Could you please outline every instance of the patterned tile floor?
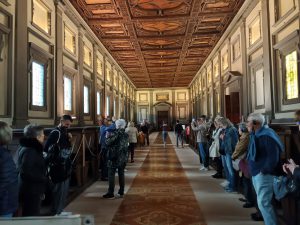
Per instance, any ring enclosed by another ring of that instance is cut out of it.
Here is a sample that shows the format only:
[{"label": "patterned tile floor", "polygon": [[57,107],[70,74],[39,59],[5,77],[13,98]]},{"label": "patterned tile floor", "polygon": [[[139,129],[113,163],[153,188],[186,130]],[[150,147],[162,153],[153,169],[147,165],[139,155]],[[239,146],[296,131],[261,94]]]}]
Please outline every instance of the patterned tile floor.
[{"label": "patterned tile floor", "polygon": [[[133,182],[122,203],[114,217],[111,225],[199,225],[206,224],[195,196],[187,178],[174,150],[173,146],[167,146],[165,150],[160,147],[152,147],[139,172]],[[162,138],[160,133],[153,144],[158,144],[162,143]],[[171,140],[167,136],[167,143],[171,144]]]},{"label": "patterned tile floor", "polygon": [[[164,150],[161,140],[161,135],[153,132],[150,136],[150,147],[136,147],[135,162],[128,164],[125,174],[125,197],[121,199],[108,200],[100,197],[107,192],[108,182],[97,181],[87,189],[71,203],[67,206],[65,210],[80,214],[86,214],[93,215],[95,219],[95,225],[107,225],[111,224],[118,225],[128,225],[141,224],[154,225],[159,224],[163,225],[172,224],[200,224],[205,222],[209,225],[263,225],[263,222],[255,222],[250,220],[250,213],[254,212],[254,209],[246,209],[242,208],[242,203],[237,200],[242,195],[234,194],[227,194],[219,184],[225,180],[213,179],[210,176],[216,172],[212,170],[205,172],[199,170],[199,159],[197,154],[186,145],[182,148],[175,147],[176,139],[173,132],[169,132],[169,137],[172,144],[167,140],[167,148]],[[184,219],[187,223],[183,223]]]}]

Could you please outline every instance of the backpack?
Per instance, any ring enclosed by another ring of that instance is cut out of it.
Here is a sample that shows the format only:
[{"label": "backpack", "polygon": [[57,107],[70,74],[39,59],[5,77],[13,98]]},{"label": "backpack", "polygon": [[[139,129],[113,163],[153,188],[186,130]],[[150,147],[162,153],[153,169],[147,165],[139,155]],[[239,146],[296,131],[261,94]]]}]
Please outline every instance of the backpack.
[{"label": "backpack", "polygon": [[61,134],[59,130],[55,130],[50,133],[55,132],[59,132],[59,136],[57,142],[50,146],[48,150],[47,160],[48,162],[48,174],[50,178],[53,183],[59,183],[64,181],[70,177],[71,176],[72,168],[72,161],[70,157],[71,155],[71,149],[67,148],[60,148],[59,142]]}]

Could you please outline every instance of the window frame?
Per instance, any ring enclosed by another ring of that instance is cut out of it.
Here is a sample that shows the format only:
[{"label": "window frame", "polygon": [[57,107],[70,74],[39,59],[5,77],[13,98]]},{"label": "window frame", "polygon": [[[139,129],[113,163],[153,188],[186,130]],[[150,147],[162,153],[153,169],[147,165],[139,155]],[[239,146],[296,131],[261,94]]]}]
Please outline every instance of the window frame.
[{"label": "window frame", "polygon": [[[76,103],[74,98],[75,94],[75,90],[76,82],[75,78],[78,73],[78,71],[73,68],[66,66],[64,66],[63,69],[63,74],[62,79],[63,77],[62,83],[63,81],[63,110],[64,114],[67,114],[74,115],[76,111]],[[67,110],[65,110],[64,103],[65,102],[64,95],[65,92],[64,79],[65,76],[72,80],[72,107],[71,111]]]},{"label": "window frame", "polygon": [[[49,72],[48,69],[50,63],[53,58],[53,55],[47,52],[43,49],[39,47],[35,44],[31,42],[29,44],[29,60],[28,65],[29,71],[29,91],[30,89],[29,98],[29,109],[33,111],[40,111],[44,112],[47,111],[48,107],[48,102],[47,89],[49,73],[50,75],[52,72],[51,67]],[[43,65],[44,69],[44,106],[40,106],[34,105],[32,103],[32,86],[33,82],[32,77],[32,63],[35,62],[42,65]]]},{"label": "window frame", "polygon": [[289,16],[296,8],[295,0],[293,0],[293,7],[284,14],[282,15],[280,15],[279,2],[281,0],[275,0],[274,3],[274,13],[275,25],[279,23]]},{"label": "window frame", "polygon": [[[92,86],[90,81],[84,80],[83,89],[83,112],[84,116],[90,116],[91,114],[91,90],[92,92],[91,88]],[[85,85],[88,89],[88,113],[85,113],[84,110],[84,103],[85,105],[84,96],[84,89]]]},{"label": "window frame", "polygon": [[[51,37],[52,33],[52,11],[50,7],[42,0],[31,0],[31,25],[37,29],[41,32],[49,37]],[[34,15],[34,1],[38,1],[40,2],[42,6],[44,6],[47,11],[47,23],[49,32],[46,31],[36,23],[35,23],[33,19]]]},{"label": "window frame", "polygon": [[[104,108],[100,106],[102,106],[102,100],[103,102],[102,97],[102,90],[99,88],[97,88],[96,91],[96,115],[98,116],[102,115],[102,108]],[[99,107],[99,115],[98,112],[98,92],[99,94],[99,102],[100,100],[99,104],[100,102]]]},{"label": "window frame", "polygon": [[[299,77],[300,65],[300,58],[299,39],[300,31],[296,30],[291,34],[274,46],[275,52],[275,64],[278,58],[279,59],[277,64],[276,67],[275,67],[279,75],[277,79],[277,87],[278,87],[280,91],[280,95],[278,97],[278,101],[280,98],[282,99],[281,104],[284,105],[288,105],[300,103],[300,81]],[[291,99],[287,99],[287,95],[285,86],[286,84],[285,75],[286,71],[285,60],[284,60],[287,55],[293,52],[294,51],[296,51],[297,55],[298,83],[298,98]]]},{"label": "window frame", "polygon": [[[64,36],[64,41],[63,45],[64,43],[63,47],[64,45],[64,50],[66,50],[66,51],[74,56],[76,56],[77,52],[76,43],[76,34],[69,26],[68,27],[64,21],[64,30],[63,28]],[[73,45],[74,51],[73,53],[70,49],[66,48],[66,30],[72,34],[73,35],[72,38],[74,42]]]}]

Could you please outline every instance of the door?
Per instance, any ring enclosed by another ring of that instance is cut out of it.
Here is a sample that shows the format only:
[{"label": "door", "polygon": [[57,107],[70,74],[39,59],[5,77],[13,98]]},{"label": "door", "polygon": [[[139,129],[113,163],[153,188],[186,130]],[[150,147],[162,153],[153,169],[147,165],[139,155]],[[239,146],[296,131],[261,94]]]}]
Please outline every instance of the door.
[{"label": "door", "polygon": [[[170,122],[169,121],[169,111],[157,111],[157,122],[159,130],[161,131],[161,128],[163,121],[166,123]],[[168,125],[170,125],[169,123]]]},{"label": "door", "polygon": [[240,111],[240,107],[239,92],[231,92],[230,95],[225,95],[225,115],[232,123],[236,124],[240,122],[240,115],[241,115]]}]

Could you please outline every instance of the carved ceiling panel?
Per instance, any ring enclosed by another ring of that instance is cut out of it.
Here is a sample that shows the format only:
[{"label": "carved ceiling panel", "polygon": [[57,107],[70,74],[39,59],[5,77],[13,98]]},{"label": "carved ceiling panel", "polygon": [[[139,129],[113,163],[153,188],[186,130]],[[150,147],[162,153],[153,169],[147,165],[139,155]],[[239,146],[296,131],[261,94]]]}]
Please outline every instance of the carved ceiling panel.
[{"label": "carved ceiling panel", "polygon": [[69,0],[74,6],[116,60],[136,86],[140,88],[177,87],[187,86],[196,74],[207,57],[220,38],[239,9],[245,0]]}]

